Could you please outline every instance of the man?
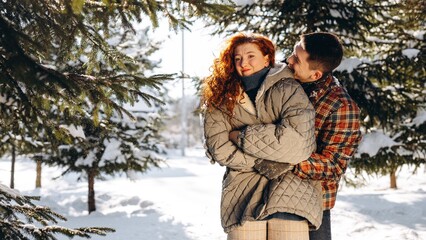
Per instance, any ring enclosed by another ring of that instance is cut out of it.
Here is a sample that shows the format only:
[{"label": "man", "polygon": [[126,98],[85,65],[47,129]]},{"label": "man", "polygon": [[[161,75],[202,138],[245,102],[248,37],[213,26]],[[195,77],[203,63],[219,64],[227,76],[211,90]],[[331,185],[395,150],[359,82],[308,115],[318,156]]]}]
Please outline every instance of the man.
[{"label": "man", "polygon": [[331,230],[330,211],[335,204],[339,182],[347,167],[350,159],[354,153],[361,139],[359,113],[359,108],[336,78],[332,77],[332,72],[341,62],[343,55],[343,49],[338,37],[330,33],[319,32],[301,35],[300,40],[295,46],[292,55],[285,60],[294,73],[294,77],[300,82],[314,107],[316,111],[315,128],[315,133],[317,144],[317,149],[307,160],[296,165],[293,171],[296,175],[304,179],[308,178],[321,181],[323,192],[323,203],[324,211],[321,227],[316,231],[310,231],[310,240],[331,240]]}]

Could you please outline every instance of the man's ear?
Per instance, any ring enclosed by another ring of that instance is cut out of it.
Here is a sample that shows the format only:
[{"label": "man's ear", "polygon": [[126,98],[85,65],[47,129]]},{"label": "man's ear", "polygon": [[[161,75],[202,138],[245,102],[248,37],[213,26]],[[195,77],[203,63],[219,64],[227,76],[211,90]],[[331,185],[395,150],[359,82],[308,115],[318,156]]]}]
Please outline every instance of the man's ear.
[{"label": "man's ear", "polygon": [[323,76],[323,73],[321,71],[317,70],[316,70],[312,76],[313,80],[315,81],[319,79]]}]

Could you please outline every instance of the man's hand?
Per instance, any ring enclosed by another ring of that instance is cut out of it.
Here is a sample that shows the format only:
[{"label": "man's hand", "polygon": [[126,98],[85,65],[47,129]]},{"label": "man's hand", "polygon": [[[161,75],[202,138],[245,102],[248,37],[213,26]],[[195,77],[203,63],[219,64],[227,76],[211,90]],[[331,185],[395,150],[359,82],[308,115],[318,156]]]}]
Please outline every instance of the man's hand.
[{"label": "man's hand", "polygon": [[240,131],[236,130],[235,131],[231,131],[229,134],[229,140],[236,144],[237,146],[238,144],[238,137],[240,133]]},{"label": "man's hand", "polygon": [[254,167],[260,174],[266,177],[271,180],[275,179],[289,171],[291,171],[294,167],[294,166],[288,163],[283,163],[259,159],[261,160],[256,160]]}]

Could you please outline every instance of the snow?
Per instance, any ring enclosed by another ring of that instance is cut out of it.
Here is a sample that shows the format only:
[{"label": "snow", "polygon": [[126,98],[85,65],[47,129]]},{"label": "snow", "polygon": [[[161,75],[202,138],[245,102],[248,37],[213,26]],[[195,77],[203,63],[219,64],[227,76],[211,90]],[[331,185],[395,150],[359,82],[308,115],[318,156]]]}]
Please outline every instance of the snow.
[{"label": "snow", "polygon": [[330,9],[330,15],[335,18],[339,18],[348,19],[348,18],[345,13],[345,12],[342,11],[342,12],[332,9]]},{"label": "snow", "polygon": [[408,58],[413,58],[417,56],[420,51],[421,50],[415,49],[409,48],[411,49],[406,49],[402,50],[402,54]]},{"label": "snow", "polygon": [[14,198],[21,196],[21,195],[18,190],[14,189],[11,189],[5,185],[0,183],[0,190],[5,193],[9,195]]},{"label": "snow", "polygon": [[416,117],[412,120],[412,123],[417,127],[418,127],[424,123],[426,122],[426,109],[422,108],[419,108],[417,112],[417,113]]},{"label": "snow", "polygon": [[425,33],[426,35],[426,30],[418,29],[420,30],[414,30],[416,31],[411,30],[406,32],[410,34],[411,34],[416,38],[420,40],[423,40]]},{"label": "snow", "polygon": [[238,6],[244,6],[249,5],[254,3],[254,1],[252,0],[234,0],[233,2]]},{"label": "snow", "polygon": [[68,130],[69,134],[75,138],[81,138],[85,139],[85,135],[82,126],[76,126],[72,124],[73,125],[59,125],[59,127]]},{"label": "snow", "polygon": [[106,146],[106,148],[99,164],[99,166],[103,167],[103,166],[107,165],[104,163],[109,160],[116,160],[117,163],[125,163],[125,161],[124,157],[121,152],[120,146],[122,142],[116,139],[112,138],[113,139],[105,139],[104,142],[104,146]]},{"label": "snow", "polygon": [[90,151],[85,158],[79,157],[81,158],[78,158],[75,164],[77,166],[92,166],[96,159],[95,152],[91,151]]},{"label": "snow", "polygon": [[381,148],[387,147],[391,147],[398,144],[398,143],[385,134],[379,131],[374,131],[376,132],[367,133],[363,136],[360,144],[357,151],[357,156],[363,153],[367,153],[370,156],[375,156]]},{"label": "snow", "polygon": [[[77,175],[71,174],[55,179],[62,172],[55,168],[43,166],[42,181],[43,188],[34,190],[36,164],[26,159],[18,159],[16,164],[15,187],[21,194],[41,196],[41,201],[35,203],[49,207],[53,210],[66,216],[68,221],[57,224],[66,227],[100,226],[116,228],[116,232],[103,237],[94,235],[92,239],[127,240],[211,240],[227,239],[220,225],[219,209],[221,189],[221,181],[225,168],[210,164],[201,148],[186,149],[187,156],[182,157],[177,152],[169,151],[166,162],[161,169],[153,169],[145,174],[137,174],[135,180],[128,180],[124,176],[106,177],[105,181],[96,180],[95,184],[97,211],[89,215],[87,213],[87,182],[77,182]],[[366,184],[356,189],[342,183],[335,207],[332,211],[332,225],[333,239],[358,240],[370,239],[409,240],[426,239],[426,169],[423,165],[415,174],[411,174],[412,169],[404,168],[398,173],[398,190],[390,190],[388,177],[364,176]],[[10,178],[10,159],[2,158],[0,162],[0,182],[8,185]],[[349,169],[347,176],[353,178],[353,173]],[[58,235],[59,239],[69,239]]]},{"label": "snow", "polygon": [[0,103],[5,105],[7,106],[11,106],[13,103],[13,99],[11,98],[7,98],[7,96],[6,95],[0,94]]},{"label": "snow", "polygon": [[349,58],[343,59],[339,66],[336,69],[336,71],[341,71],[339,72],[347,71],[349,74],[361,64],[365,62],[369,62],[365,59],[361,59],[353,57],[351,57]]}]

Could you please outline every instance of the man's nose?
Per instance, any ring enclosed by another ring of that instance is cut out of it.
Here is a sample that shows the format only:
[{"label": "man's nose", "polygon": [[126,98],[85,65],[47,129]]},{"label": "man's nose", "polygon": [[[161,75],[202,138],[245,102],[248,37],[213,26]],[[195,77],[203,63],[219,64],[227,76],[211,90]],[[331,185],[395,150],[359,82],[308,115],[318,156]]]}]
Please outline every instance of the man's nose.
[{"label": "man's nose", "polygon": [[290,67],[293,65],[293,61],[292,58],[293,60],[293,55],[292,55],[288,57],[287,57],[284,62]]},{"label": "man's nose", "polygon": [[289,57],[285,58],[280,62],[287,64],[288,65],[289,64],[288,59]]}]

